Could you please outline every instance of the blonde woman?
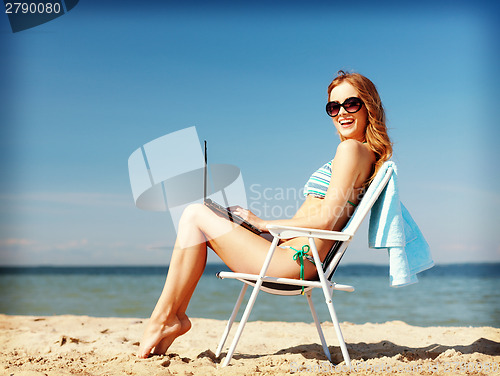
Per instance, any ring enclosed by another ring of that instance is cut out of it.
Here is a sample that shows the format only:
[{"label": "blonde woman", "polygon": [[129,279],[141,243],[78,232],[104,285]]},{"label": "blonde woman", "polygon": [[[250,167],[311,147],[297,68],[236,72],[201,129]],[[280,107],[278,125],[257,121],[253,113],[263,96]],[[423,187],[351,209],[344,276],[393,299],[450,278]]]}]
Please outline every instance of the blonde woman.
[{"label": "blonde woman", "polygon": [[[367,78],[359,74],[340,71],[328,87],[328,100],[326,110],[338,132],[341,141],[336,150],[334,158],[315,172],[305,186],[305,200],[293,218],[274,221],[260,218],[244,208],[234,208],[234,212],[265,232],[268,224],[277,223],[284,225],[341,231],[353,213],[366,187],[378,169],[392,155],[392,147],[386,130],[384,110],[375,85]],[[186,314],[188,304],[205,267],[208,247],[215,251],[230,269],[237,272],[259,274],[271,242],[266,239],[232,223],[200,203],[188,206],[180,219],[177,236],[164,288],[147,325],[138,354],[142,359],[152,354],[164,354],[175,339],[189,330],[192,324]],[[300,261],[292,259],[295,252],[292,248],[299,249],[308,241],[303,238],[294,238],[281,243],[272,260],[267,274],[275,277],[298,278],[300,270]],[[331,241],[318,240],[316,244],[322,260],[331,247]],[[309,279],[317,273],[313,262],[304,262],[304,276]]]}]

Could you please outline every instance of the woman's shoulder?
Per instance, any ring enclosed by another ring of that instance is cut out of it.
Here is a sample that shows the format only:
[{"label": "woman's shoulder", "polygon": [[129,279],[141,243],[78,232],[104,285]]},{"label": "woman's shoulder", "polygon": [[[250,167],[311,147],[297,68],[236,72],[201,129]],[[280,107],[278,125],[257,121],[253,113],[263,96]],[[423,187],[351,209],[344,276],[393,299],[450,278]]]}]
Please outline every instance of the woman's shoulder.
[{"label": "woman's shoulder", "polygon": [[351,156],[360,156],[358,157],[366,156],[369,149],[361,142],[353,139],[349,139],[343,141],[338,145],[336,155],[341,154],[347,154]]},{"label": "woman's shoulder", "polygon": [[376,159],[375,155],[366,144],[352,139],[342,141],[338,146],[336,154],[333,163],[335,170],[350,172],[357,175],[354,187],[362,187],[371,174]]},{"label": "woman's shoulder", "polygon": [[366,165],[367,167],[372,165],[376,159],[375,155],[366,144],[353,139],[349,139],[343,141],[338,145],[334,160],[342,160],[350,164],[354,164],[360,167]]}]

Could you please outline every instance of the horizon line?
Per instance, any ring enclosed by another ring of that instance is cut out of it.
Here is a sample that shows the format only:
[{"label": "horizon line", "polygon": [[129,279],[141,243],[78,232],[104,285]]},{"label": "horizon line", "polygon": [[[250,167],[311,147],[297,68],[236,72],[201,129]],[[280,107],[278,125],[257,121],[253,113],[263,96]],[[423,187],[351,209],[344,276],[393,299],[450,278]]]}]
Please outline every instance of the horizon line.
[{"label": "horizon line", "polygon": [[[84,265],[68,264],[50,264],[28,265],[0,265],[0,269],[3,268],[41,268],[45,267],[50,268],[50,267],[55,268],[59,267],[68,268],[74,267],[75,268],[81,267],[82,268],[98,267],[109,268],[137,267],[138,268],[167,267],[170,265],[168,264],[153,265],[149,264],[138,265],[132,264],[88,264]],[[498,264],[500,267],[500,261],[473,261],[469,262],[460,262],[440,263],[436,262],[433,266],[473,265],[493,265]],[[368,266],[389,267],[389,264],[381,263],[365,263],[351,262],[343,264],[343,266]],[[227,266],[222,262],[208,262],[206,266]]]}]

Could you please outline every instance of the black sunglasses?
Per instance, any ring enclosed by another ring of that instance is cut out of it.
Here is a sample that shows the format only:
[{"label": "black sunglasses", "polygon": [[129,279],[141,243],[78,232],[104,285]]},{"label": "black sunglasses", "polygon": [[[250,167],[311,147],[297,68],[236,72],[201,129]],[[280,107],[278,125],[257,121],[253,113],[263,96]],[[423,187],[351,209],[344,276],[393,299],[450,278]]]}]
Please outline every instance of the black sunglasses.
[{"label": "black sunglasses", "polygon": [[359,98],[355,97],[348,98],[341,104],[337,102],[328,102],[326,105],[326,110],[327,114],[331,117],[335,117],[339,114],[341,106],[349,113],[355,113],[359,111],[363,105],[363,101]]}]

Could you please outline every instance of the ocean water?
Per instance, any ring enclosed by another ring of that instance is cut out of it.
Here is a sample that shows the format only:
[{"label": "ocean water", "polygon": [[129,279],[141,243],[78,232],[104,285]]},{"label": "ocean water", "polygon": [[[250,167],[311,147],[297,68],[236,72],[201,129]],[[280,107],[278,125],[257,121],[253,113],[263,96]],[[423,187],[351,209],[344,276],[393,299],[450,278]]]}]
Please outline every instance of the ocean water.
[{"label": "ocean water", "polygon": [[[356,292],[334,292],[333,301],[339,321],[360,324],[368,322],[379,323],[395,320],[401,320],[416,326],[487,326],[500,327],[500,264],[438,265],[418,275],[420,283],[397,289],[389,287],[388,268],[384,266],[362,265],[342,265],[333,278],[335,282],[354,285]],[[149,317],[163,286],[167,271],[166,267],[72,267],[0,268],[0,313],[15,315],[56,315],[67,314],[109,317]],[[223,265],[208,265],[194,294],[187,312],[190,317],[200,317],[226,320],[229,316],[242,285],[239,281],[217,279],[215,272],[228,269]],[[286,297],[275,296],[260,292],[249,320],[313,322],[306,299],[302,296]],[[313,299],[321,321],[331,321],[321,291],[316,288],[313,292]],[[251,294],[248,289],[246,299]]]}]

